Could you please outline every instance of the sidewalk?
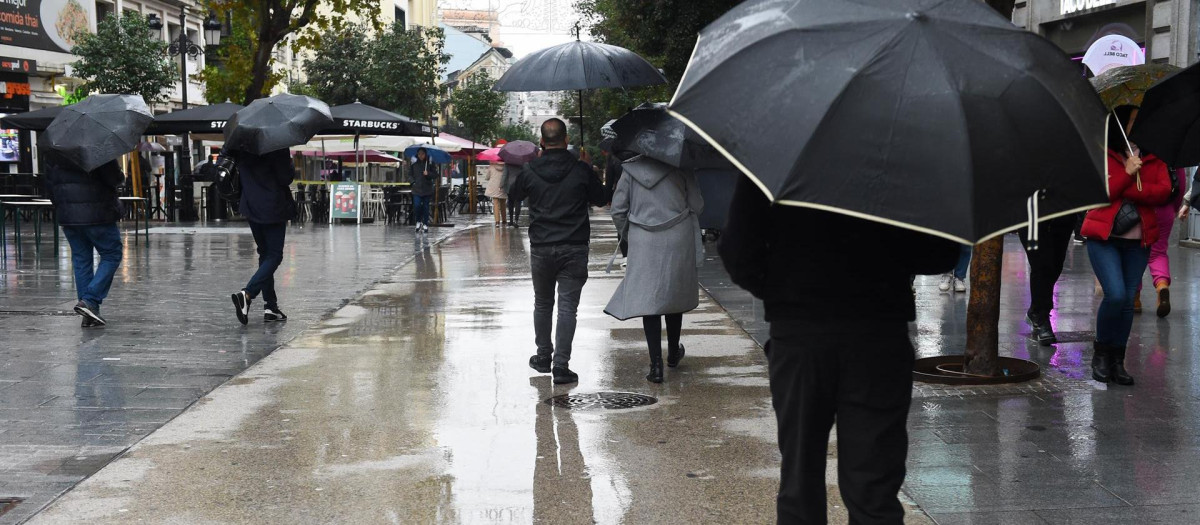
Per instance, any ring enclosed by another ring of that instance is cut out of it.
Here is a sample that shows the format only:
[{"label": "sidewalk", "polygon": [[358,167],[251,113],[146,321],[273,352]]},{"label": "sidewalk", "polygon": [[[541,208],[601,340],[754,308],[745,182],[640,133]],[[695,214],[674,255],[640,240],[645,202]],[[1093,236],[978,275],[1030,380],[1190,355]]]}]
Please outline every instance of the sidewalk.
[{"label": "sidewalk", "polygon": [[[661,386],[645,381],[647,362],[640,322],[617,322],[601,312],[620,277],[602,271],[614,246],[612,225],[599,215],[594,225],[602,241],[593,244],[591,278],[584,290],[572,366],[581,376],[580,384],[563,387],[530,370],[532,297],[524,232],[478,227],[433,247],[334,314],[216,390],[38,515],[31,523],[384,523],[764,523],[773,520],[778,460],[762,355],[755,343],[709,298],[685,318],[684,339],[689,355]],[[600,391],[633,392],[657,397],[656,405],[624,410],[563,409],[542,402],[554,395]]]}]

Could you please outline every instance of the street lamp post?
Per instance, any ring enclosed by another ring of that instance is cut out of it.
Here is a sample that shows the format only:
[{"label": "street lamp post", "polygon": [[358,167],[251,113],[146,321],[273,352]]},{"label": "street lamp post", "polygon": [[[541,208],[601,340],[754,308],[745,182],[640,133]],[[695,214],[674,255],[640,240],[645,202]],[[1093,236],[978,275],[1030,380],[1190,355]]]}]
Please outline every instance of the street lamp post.
[{"label": "street lamp post", "polygon": [[[187,58],[195,59],[204,53],[204,48],[190,41],[187,35],[186,22],[187,5],[181,5],[179,16],[179,36],[169,44],[168,51],[170,56],[180,57],[181,94],[182,110],[188,109]],[[180,151],[180,159],[179,166],[180,182],[183,186],[181,219],[195,220],[194,200],[193,196],[192,161],[190,151],[190,134],[184,133]],[[208,17],[203,23],[206,46],[218,46],[220,41],[222,25],[214,13],[210,12]],[[171,177],[168,177],[168,216],[173,219],[174,197],[174,185]],[[163,26],[162,20],[156,14],[149,14],[147,22],[148,27],[152,30],[159,31]]]}]

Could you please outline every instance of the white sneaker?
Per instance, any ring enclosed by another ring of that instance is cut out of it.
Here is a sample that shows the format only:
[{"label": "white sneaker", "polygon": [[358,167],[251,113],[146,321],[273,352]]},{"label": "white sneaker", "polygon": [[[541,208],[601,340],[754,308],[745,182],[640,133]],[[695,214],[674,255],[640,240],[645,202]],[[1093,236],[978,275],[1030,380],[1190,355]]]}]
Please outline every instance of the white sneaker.
[{"label": "white sneaker", "polygon": [[967,291],[967,285],[963,279],[953,278],[953,284],[955,292],[959,293],[963,293]]},{"label": "white sneaker", "polygon": [[938,286],[939,290],[943,292],[949,292],[952,287],[954,278],[951,274],[947,274],[942,276],[941,280]]}]

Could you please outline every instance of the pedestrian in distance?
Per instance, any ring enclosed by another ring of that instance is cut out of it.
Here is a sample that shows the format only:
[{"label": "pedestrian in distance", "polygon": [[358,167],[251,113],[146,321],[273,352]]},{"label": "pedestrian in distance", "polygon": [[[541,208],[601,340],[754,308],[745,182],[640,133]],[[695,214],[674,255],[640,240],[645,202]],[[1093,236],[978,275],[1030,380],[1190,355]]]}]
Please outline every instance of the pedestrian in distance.
[{"label": "pedestrian in distance", "polygon": [[488,179],[485,191],[485,196],[491,198],[493,203],[494,227],[500,227],[507,224],[507,210],[506,206],[507,196],[504,185],[504,179],[506,172],[504,164],[498,161],[491,163],[488,167]]},{"label": "pedestrian in distance", "polygon": [[[123,258],[123,243],[117,222],[122,218],[118,190],[126,178],[116,160],[111,161],[90,172],[85,172],[58,154],[47,148],[43,154],[48,166],[46,176],[46,189],[71,250],[77,299],[74,311],[82,317],[82,328],[103,327],[108,323],[100,314],[101,305],[108,295],[116,272]],[[95,263],[95,252],[100,256],[100,264]]]},{"label": "pedestrian in distance", "polygon": [[519,222],[523,205],[523,202],[513,199],[511,193],[513,184],[522,170],[522,167],[508,164],[504,165],[505,174],[503,178],[503,184],[505,191],[508,195],[507,204],[507,209],[508,213],[507,218],[509,225],[515,228],[519,228]]},{"label": "pedestrian in distance", "polygon": [[417,232],[425,232],[429,230],[430,216],[430,201],[435,193],[434,185],[437,178],[436,167],[432,166],[426,148],[419,148],[417,152],[417,160],[411,165],[409,170],[413,200],[414,227]]},{"label": "pedestrian in distance", "polygon": [[1158,240],[1159,232],[1155,208],[1168,202],[1171,195],[1171,185],[1166,164],[1152,154],[1141,155],[1136,146],[1125,139],[1136,117],[1136,107],[1120,106],[1109,115],[1108,132],[1107,181],[1110,198],[1110,205],[1087,212],[1081,232],[1085,238],[1089,259],[1103,291],[1103,299],[1097,313],[1092,372],[1094,380],[1106,383],[1112,381],[1122,385],[1132,385],[1135,381],[1124,366],[1134,313],[1134,299],[1147,266],[1151,246]]},{"label": "pedestrian in distance", "polygon": [[237,151],[230,154],[236,166],[241,187],[239,203],[239,214],[247,219],[256,244],[259,257],[259,266],[244,288],[232,295],[236,316],[241,324],[247,325],[251,302],[261,294],[264,301],[264,322],[287,321],[287,316],[279,309],[279,301],[274,285],[274,273],[282,263],[287,223],[296,217],[297,210],[290,186],[295,177],[295,170],[289,151],[284,149],[260,155]]},{"label": "pedestrian in distance", "polygon": [[954,269],[950,272],[942,276],[941,282],[939,284],[939,290],[943,292],[958,293],[965,293],[967,289],[966,281],[973,252],[971,246],[962,245],[960,248],[960,253],[958,261]]},{"label": "pedestrian in distance", "polygon": [[[525,165],[516,177],[508,193],[510,199],[518,202],[528,200],[530,211],[529,237],[531,256],[530,260],[535,297],[534,306],[534,324],[537,353],[530,358],[529,366],[540,373],[552,373],[555,384],[577,383],[578,377],[569,367],[578,307],[583,286],[587,282],[590,234],[590,206],[603,206],[607,202],[603,186],[586,161],[580,161],[566,150],[569,140],[565,123],[557,118],[546,121],[540,128],[542,155]],[[556,292],[558,309],[557,330],[552,341],[551,335]]]},{"label": "pedestrian in distance", "polygon": [[646,378],[653,383],[663,383],[662,328],[664,316],[667,328],[668,350],[667,366],[675,368],[684,356],[686,348],[680,343],[683,314],[698,307],[698,269],[703,261],[703,244],[699,221],[704,205],[694,174],[646,157],[636,157],[624,165],[626,174],[616,186],[611,203],[611,215],[618,232],[620,245],[627,256],[627,270],[624,278],[605,309],[606,313],[622,321],[641,316],[650,356],[650,370]]},{"label": "pedestrian in distance", "polygon": [[[770,337],[765,349],[782,461],[777,506],[778,523],[827,523],[826,461],[830,430],[836,418],[838,447],[838,484],[852,523],[901,523],[905,512],[897,496],[905,476],[907,449],[907,417],[911,402],[914,350],[909,335],[909,323],[915,319],[915,303],[911,288],[911,275],[936,275],[952,269],[961,252],[956,243],[913,231],[815,209],[774,205],[748,177],[740,177],[735,189],[727,226],[717,247],[733,282],[763,300]],[[830,279],[830,275],[854,275],[854,280]]]},{"label": "pedestrian in distance", "polygon": [[1039,222],[1038,227],[1038,245],[1036,249],[1032,249],[1027,229],[1020,229],[1019,238],[1026,251],[1029,268],[1030,305],[1027,311],[1026,320],[1031,329],[1031,337],[1044,347],[1058,343],[1051,322],[1050,315],[1054,307],[1054,288],[1063,270],[1077,220],[1075,214]]}]

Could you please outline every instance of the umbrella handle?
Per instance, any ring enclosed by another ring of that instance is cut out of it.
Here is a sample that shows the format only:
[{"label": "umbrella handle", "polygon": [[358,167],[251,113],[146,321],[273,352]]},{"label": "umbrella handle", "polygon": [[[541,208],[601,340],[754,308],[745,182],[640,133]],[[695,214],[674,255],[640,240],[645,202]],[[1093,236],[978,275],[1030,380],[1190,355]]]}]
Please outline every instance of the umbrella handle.
[{"label": "umbrella handle", "polygon": [[[1129,156],[1133,156],[1132,146],[1121,122],[1113,109],[1112,114],[1115,120],[1118,122],[1118,126],[1121,133],[1126,144]],[[1139,191],[1140,189],[1140,182],[1139,184]]]}]

